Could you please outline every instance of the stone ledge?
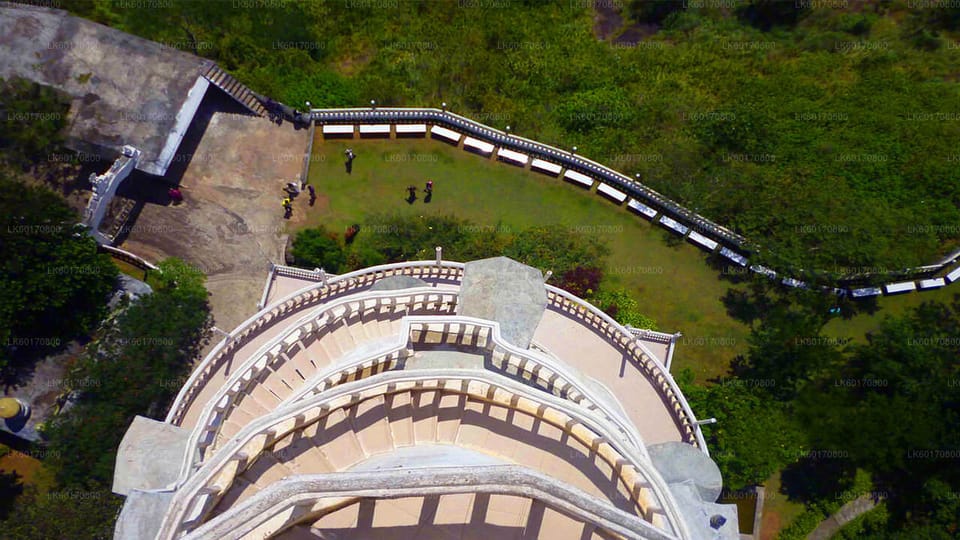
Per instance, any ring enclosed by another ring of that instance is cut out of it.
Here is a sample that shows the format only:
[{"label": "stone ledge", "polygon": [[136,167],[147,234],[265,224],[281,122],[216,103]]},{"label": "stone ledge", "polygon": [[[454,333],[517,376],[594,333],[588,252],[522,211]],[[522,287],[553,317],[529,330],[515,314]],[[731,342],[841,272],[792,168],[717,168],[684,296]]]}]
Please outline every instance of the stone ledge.
[{"label": "stone ledge", "polygon": [[163,489],[176,481],[187,445],[189,432],[185,429],[137,415],[131,424],[123,438],[117,454],[113,488],[113,492],[122,495],[129,495],[136,490],[150,490]]}]

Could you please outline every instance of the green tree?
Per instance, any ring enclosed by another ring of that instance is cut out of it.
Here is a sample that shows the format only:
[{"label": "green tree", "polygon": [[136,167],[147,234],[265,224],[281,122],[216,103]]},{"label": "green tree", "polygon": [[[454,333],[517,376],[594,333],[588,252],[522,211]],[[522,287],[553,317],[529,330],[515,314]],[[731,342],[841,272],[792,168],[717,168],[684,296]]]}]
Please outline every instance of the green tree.
[{"label": "green tree", "polygon": [[474,254],[478,252],[470,245],[475,229],[465,220],[450,215],[428,216],[404,216],[399,214],[370,216],[360,231],[357,241],[383,255],[387,262],[434,259],[436,245],[444,248],[443,257],[449,260],[464,260],[464,253]]},{"label": "green tree", "polygon": [[[771,382],[755,379],[742,379],[733,376],[708,387],[683,385],[683,390],[693,410],[703,417],[716,417],[716,425],[704,426],[703,430],[713,458],[719,466],[726,489],[737,490],[762,483],[773,473],[802,456],[805,438],[798,424],[793,420],[788,408],[772,399],[765,389]],[[690,373],[677,378],[691,380]]]},{"label": "green tree", "polygon": [[663,22],[667,17],[676,12],[686,10],[686,4],[675,0],[631,0],[628,8],[630,16],[636,21],[642,23],[653,23],[658,24]]},{"label": "green tree", "polygon": [[24,166],[45,161],[50,150],[62,144],[62,129],[66,125],[69,99],[51,87],[35,84],[24,79],[15,78],[5,81],[0,78],[0,156],[17,165]]},{"label": "green tree", "polygon": [[11,518],[3,522],[3,537],[12,540],[71,540],[75,539],[106,540],[113,538],[115,518],[124,500],[119,496],[112,494],[108,488],[92,489],[69,489],[40,493],[34,488],[28,487],[23,495],[17,499]]},{"label": "green tree", "polygon": [[89,383],[77,389],[79,396],[76,406],[55,419],[46,430],[52,452],[51,463],[62,486],[110,486],[117,448],[124,432],[136,414],[161,419],[203,348],[210,321],[209,307],[201,273],[178,260],[169,259],[161,262],[156,290],[130,305],[103,329],[100,339],[88,346],[87,355],[79,362],[72,379]]},{"label": "green tree", "polygon": [[59,196],[45,189],[27,186],[4,177],[0,174],[0,368],[13,357],[32,358],[34,353],[62,343],[91,331],[104,314],[107,296],[113,289],[118,271],[108,256],[98,253],[95,240],[77,225],[78,218]]},{"label": "green tree", "polygon": [[569,227],[561,225],[549,225],[529,228],[514,236],[513,241],[506,247],[504,255],[528,265],[545,271],[550,270],[561,276],[583,264],[600,267],[604,266],[609,250],[608,246],[595,235],[579,234]]},{"label": "green tree", "polygon": [[960,492],[960,469],[954,466],[956,449],[960,447],[960,435],[949,426],[960,425],[956,385],[960,378],[957,338],[960,333],[960,298],[951,305],[927,302],[902,316],[887,318],[878,331],[868,335],[868,343],[851,349],[849,360],[816,388],[810,388],[801,400],[803,414],[818,445],[847,448],[857,466],[870,472],[883,490],[889,493],[888,507],[891,517],[886,527],[908,535],[914,531],[941,531],[934,538],[957,533],[958,521],[956,493]]}]

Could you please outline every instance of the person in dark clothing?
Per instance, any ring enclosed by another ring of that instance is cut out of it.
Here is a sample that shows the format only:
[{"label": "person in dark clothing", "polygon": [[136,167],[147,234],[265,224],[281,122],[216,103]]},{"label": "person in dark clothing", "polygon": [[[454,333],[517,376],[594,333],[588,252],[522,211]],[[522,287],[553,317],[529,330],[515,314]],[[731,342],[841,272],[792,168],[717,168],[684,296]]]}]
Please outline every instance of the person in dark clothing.
[{"label": "person in dark clothing", "polygon": [[308,185],[307,187],[309,195],[309,206],[313,206],[316,199],[315,189],[312,185]]},{"label": "person in dark clothing", "polygon": [[410,185],[406,188],[408,192],[407,202],[410,204],[414,204],[412,203],[417,199],[416,194],[417,189],[414,185]]},{"label": "person in dark clothing", "polygon": [[432,199],[433,181],[428,179],[424,190],[426,194],[424,200],[425,204],[431,202]]}]

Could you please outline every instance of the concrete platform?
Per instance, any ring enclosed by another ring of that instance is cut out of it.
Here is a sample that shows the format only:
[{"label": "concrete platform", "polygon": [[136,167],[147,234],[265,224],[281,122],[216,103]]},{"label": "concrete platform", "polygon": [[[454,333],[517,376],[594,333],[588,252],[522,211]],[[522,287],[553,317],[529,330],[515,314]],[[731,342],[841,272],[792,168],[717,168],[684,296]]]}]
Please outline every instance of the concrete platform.
[{"label": "concrete platform", "polygon": [[500,322],[501,335],[509,342],[524,349],[528,348],[543,315],[547,299],[542,272],[505,257],[497,257],[466,263],[457,314]]},{"label": "concrete platform", "polygon": [[66,136],[68,148],[97,155],[109,160],[118,157],[123,144],[133,145],[143,152],[137,169],[154,175],[164,175],[180,139],[169,137],[179,126],[188,125],[193,114],[188,104],[191,99],[190,92],[212,61],[119,31],[69,14],[65,11],[3,3],[0,10],[0,78],[20,77],[61,90],[73,98]]}]

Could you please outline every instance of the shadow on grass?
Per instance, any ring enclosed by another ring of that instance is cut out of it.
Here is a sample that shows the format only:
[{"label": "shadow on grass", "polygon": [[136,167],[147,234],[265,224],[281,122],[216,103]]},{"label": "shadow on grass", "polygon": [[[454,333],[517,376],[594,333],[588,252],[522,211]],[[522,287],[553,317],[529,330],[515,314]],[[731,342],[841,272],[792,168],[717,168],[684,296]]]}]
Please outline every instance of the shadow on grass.
[{"label": "shadow on grass", "polygon": [[13,508],[15,504],[17,497],[22,494],[24,488],[21,479],[21,475],[15,471],[10,471],[0,470],[0,520],[6,520]]},{"label": "shadow on grass", "polygon": [[788,500],[802,502],[832,500],[840,499],[846,488],[846,481],[853,475],[853,464],[847,459],[826,459],[804,458],[784,468],[781,474],[781,493],[787,496]]}]

